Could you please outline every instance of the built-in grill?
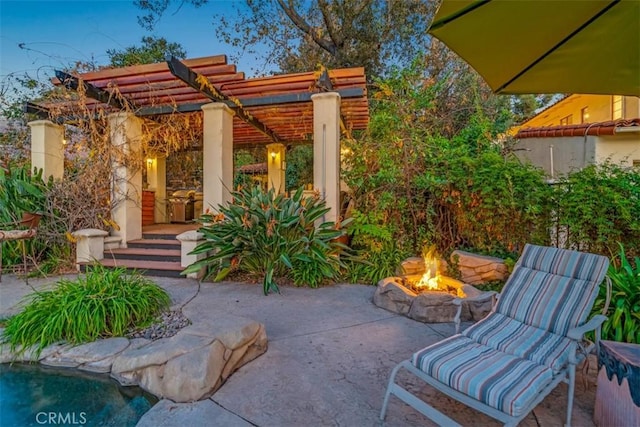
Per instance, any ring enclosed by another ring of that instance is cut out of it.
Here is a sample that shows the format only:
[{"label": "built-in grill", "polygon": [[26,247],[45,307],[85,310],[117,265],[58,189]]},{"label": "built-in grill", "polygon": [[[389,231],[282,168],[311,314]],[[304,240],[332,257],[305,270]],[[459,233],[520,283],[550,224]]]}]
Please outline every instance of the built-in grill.
[{"label": "built-in grill", "polygon": [[182,189],[173,192],[169,200],[170,208],[171,222],[178,223],[185,223],[194,220],[194,197],[195,191],[193,190]]}]

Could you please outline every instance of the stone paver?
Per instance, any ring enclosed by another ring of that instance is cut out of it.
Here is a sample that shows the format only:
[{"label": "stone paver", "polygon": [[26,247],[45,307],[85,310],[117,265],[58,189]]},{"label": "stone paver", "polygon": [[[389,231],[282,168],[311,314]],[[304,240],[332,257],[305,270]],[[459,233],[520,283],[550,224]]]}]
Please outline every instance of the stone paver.
[{"label": "stone paver", "polygon": [[[160,279],[156,281],[186,304],[182,310],[187,317],[214,324],[223,313],[248,318],[265,325],[268,338],[268,351],[235,372],[213,396],[201,402],[178,404],[164,400],[152,408],[140,421],[140,426],[187,426],[191,427],[221,425],[296,426],[433,426],[431,422],[416,411],[392,397],[385,423],[379,422],[378,415],[390,372],[394,366],[420,348],[453,334],[453,324],[423,324],[372,305],[374,287],[354,285],[340,285],[317,289],[282,287],[282,294],[263,296],[260,285],[228,283],[198,283],[192,280]],[[466,426],[499,426],[498,422],[445,397],[408,374],[400,374],[399,381],[455,420]],[[566,385],[561,385],[534,410],[520,425],[527,427],[563,426],[566,407]],[[580,372],[577,378],[573,425],[591,427],[595,395],[596,366],[593,360],[586,378]],[[7,283],[4,276],[0,289],[0,317],[12,307],[4,302]]]}]

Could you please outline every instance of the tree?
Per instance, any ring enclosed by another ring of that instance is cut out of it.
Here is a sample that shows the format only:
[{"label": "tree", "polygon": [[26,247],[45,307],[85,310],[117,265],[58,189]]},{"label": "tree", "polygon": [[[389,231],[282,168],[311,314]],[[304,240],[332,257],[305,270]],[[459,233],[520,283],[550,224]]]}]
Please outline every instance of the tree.
[{"label": "tree", "polygon": [[123,50],[109,49],[106,52],[109,57],[111,66],[120,67],[143,64],[147,64],[165,61],[172,56],[182,59],[186,57],[186,53],[183,47],[178,43],[169,43],[165,38],[161,37],[146,36],[141,39],[142,46],[131,46],[127,47]]},{"label": "tree", "polygon": [[[421,51],[425,49],[429,42],[426,30],[435,9],[436,2],[409,0],[320,0],[311,2],[302,0],[277,0],[273,1],[247,0],[243,3],[234,2],[235,12],[233,21],[221,13],[214,13],[214,17],[220,24],[216,29],[217,36],[224,41],[249,53],[255,53],[259,48],[268,64],[278,66],[283,72],[295,72],[313,70],[319,63],[331,68],[364,66],[368,76],[373,77],[384,73],[390,64],[406,65]],[[171,4],[171,0],[138,0],[135,4],[148,14],[139,18],[140,25],[151,29]],[[186,3],[198,7],[206,4],[208,0],[182,0],[179,5]]]}]

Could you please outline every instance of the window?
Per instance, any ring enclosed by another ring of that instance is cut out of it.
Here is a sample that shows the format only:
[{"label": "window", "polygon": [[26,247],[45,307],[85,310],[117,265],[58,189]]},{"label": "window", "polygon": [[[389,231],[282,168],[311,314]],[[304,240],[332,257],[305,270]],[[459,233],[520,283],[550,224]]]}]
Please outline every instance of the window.
[{"label": "window", "polygon": [[560,120],[560,125],[568,125],[572,124],[572,115],[568,115]]},{"label": "window", "polygon": [[640,168],[640,159],[634,159],[632,162],[632,166],[635,167]]},{"label": "window", "polygon": [[612,120],[622,119],[624,115],[624,107],[623,96],[617,95],[613,95],[612,98]]},{"label": "window", "polygon": [[588,123],[589,115],[588,107],[585,107],[581,109],[581,123]]}]

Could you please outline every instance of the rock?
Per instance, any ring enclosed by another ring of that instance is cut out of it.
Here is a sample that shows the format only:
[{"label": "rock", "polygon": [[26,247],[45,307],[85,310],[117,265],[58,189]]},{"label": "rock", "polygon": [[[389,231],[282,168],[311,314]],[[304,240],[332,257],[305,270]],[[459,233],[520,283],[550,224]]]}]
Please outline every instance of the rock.
[{"label": "rock", "polygon": [[168,361],[163,370],[155,370],[161,372],[160,378],[156,378],[162,391],[159,395],[175,401],[188,402],[197,401],[210,396],[214,391],[218,389],[222,382],[221,374],[226,362],[223,357],[225,352],[225,347],[220,341],[216,340],[210,345],[190,352],[172,359]]},{"label": "rock", "polygon": [[488,315],[492,308],[493,303],[493,299],[489,299],[488,301],[477,302],[477,301],[463,301],[463,314],[466,310],[469,314],[469,318],[465,319],[462,315],[462,320],[467,320],[478,321],[482,319]]},{"label": "rock", "polygon": [[103,339],[86,344],[61,349],[61,350],[42,359],[41,363],[52,366],[77,367],[84,364],[92,364],[107,358],[113,360],[113,356],[125,350],[129,345],[129,340],[122,337],[117,338]]},{"label": "rock", "polygon": [[[410,257],[401,262],[400,267],[398,273],[400,275],[423,275],[426,269],[424,259],[421,257]],[[448,264],[444,259],[439,259],[438,262],[437,269],[439,274],[444,275],[448,268]]]},{"label": "rock", "polygon": [[457,259],[462,281],[473,285],[499,280],[505,280],[507,276],[507,269],[503,260],[499,258],[475,254],[460,250],[456,250],[451,255],[452,262]]},{"label": "rock", "polygon": [[[149,367],[158,366],[163,366],[171,359],[191,351],[207,346],[213,342],[213,338],[207,337],[198,337],[187,334],[179,334],[173,337],[152,342],[145,346],[139,348],[126,350],[117,357],[112,366],[112,371],[111,375],[124,385],[135,384],[135,381],[144,375],[144,371]],[[153,393],[155,391],[147,390]]]},{"label": "rock", "polygon": [[424,274],[425,270],[425,266],[424,259],[420,257],[410,257],[401,262],[400,269],[400,274],[405,275]]},{"label": "rock", "polygon": [[452,303],[454,297],[448,293],[435,291],[425,291],[418,295],[414,300],[411,305],[408,315],[412,319],[427,323],[438,323],[451,322],[457,313],[458,307]]},{"label": "rock", "polygon": [[413,300],[417,294],[401,285],[395,282],[400,280],[400,278],[390,277],[381,280],[378,284],[373,297],[374,304],[389,311],[400,314],[406,315],[408,314]]},{"label": "rock", "polygon": [[113,362],[111,375],[123,385],[136,384],[157,396],[179,402],[189,402],[203,399],[214,393],[235,370],[266,351],[267,347],[267,339],[264,325],[243,317],[225,315],[206,323],[198,323],[180,330],[175,336],[158,340],[138,348],[130,348],[121,353]]},{"label": "rock", "polygon": [[[425,291],[418,294],[400,284],[403,278],[395,277],[390,277],[381,280],[374,294],[373,303],[378,306],[421,322],[430,323],[442,323],[453,322],[459,307],[452,302],[455,296],[448,293],[436,291]],[[464,295],[461,306],[461,321],[479,320],[486,316],[492,307],[492,299],[481,302],[470,302],[465,299],[481,296],[484,292],[470,285],[448,277],[443,276],[440,282],[448,287],[460,289]],[[405,276],[406,279],[412,276]]]}]

